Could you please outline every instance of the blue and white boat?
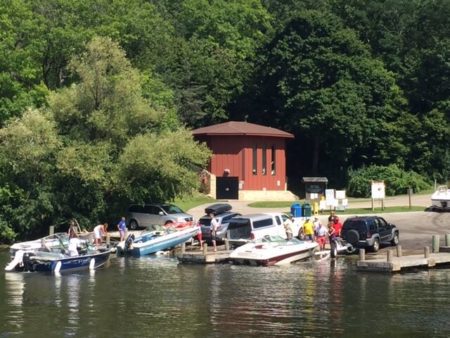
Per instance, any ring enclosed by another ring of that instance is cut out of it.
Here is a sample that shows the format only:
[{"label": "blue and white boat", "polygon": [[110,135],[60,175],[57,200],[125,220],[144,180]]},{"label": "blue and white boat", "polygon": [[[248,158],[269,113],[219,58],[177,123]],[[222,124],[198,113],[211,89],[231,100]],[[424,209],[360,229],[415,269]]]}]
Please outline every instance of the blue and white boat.
[{"label": "blue and white boat", "polygon": [[126,240],[119,243],[116,248],[118,256],[128,254],[135,256],[143,256],[170,249],[188,241],[199,232],[198,227],[193,227],[186,227],[179,230],[173,228],[169,228],[158,231],[143,231],[140,235],[135,237],[133,234],[129,235]]},{"label": "blue and white boat", "polygon": [[[23,245],[18,245],[11,249],[11,256],[12,260],[5,266],[5,271],[18,272],[35,272],[35,271],[56,273],[77,271],[90,269],[91,270],[96,269],[102,266],[108,261],[111,251],[109,248],[95,248],[90,241],[77,238],[69,240],[67,234],[63,233],[58,233],[53,235],[47,236],[39,240],[27,242]],[[38,248],[37,243],[40,244]]]}]

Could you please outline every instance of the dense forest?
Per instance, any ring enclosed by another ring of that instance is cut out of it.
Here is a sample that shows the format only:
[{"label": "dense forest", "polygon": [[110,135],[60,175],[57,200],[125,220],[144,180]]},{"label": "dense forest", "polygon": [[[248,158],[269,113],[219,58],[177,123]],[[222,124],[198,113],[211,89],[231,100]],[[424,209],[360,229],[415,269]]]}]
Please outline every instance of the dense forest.
[{"label": "dense forest", "polygon": [[352,177],[362,177],[366,169],[371,173],[396,173],[418,189],[425,184],[448,181],[450,162],[450,0],[13,0],[1,0],[0,9],[0,242],[33,235],[74,216],[83,224],[91,224],[121,210],[128,202],[165,201],[196,190],[198,183],[198,171],[206,165],[210,151],[192,139],[190,129],[231,120],[243,120],[279,128],[294,134],[296,139],[288,144],[288,176],[292,185],[298,185],[301,176],[327,176],[333,187],[350,187]]}]

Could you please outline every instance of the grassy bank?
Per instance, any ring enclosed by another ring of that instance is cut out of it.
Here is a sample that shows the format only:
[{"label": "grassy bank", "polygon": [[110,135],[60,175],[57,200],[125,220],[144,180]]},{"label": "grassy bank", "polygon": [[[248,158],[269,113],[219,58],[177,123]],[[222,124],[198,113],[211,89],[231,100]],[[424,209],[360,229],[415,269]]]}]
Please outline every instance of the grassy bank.
[{"label": "grassy bank", "polygon": [[197,195],[188,198],[178,199],[175,200],[174,203],[175,204],[183,210],[185,211],[197,206],[200,205],[208,203],[214,203],[217,201],[205,195]]},{"label": "grassy bank", "polygon": [[[372,208],[349,208],[344,211],[336,211],[337,214],[343,214],[341,215],[350,214],[365,214],[376,213],[378,214],[383,213],[404,212],[419,211],[423,211],[426,209],[421,206],[411,206],[411,208],[408,206],[395,206],[391,207],[386,207],[382,210],[381,207],[374,208],[372,211]],[[290,212],[291,205],[296,202],[268,201],[263,201],[259,202],[254,202],[249,204],[250,207],[259,208],[263,209],[266,208],[277,208],[285,210],[285,212]],[[303,205],[303,200],[299,202]],[[327,212],[322,213],[327,215]]]},{"label": "grassy bank", "polygon": [[[338,214],[355,214],[357,215],[378,213],[376,214],[387,213],[400,212],[423,211],[426,209],[422,206],[413,206],[410,208],[407,206],[395,206],[393,207],[386,207],[382,210],[381,207],[377,207],[373,210],[370,208],[349,208],[344,211],[337,211]],[[289,213],[292,204],[297,203],[304,204],[305,200],[300,200],[298,201],[261,201],[248,204],[249,206],[264,212],[264,208],[277,209],[283,212]],[[182,209],[186,211],[199,205],[210,203],[216,203],[216,200],[204,195],[197,195],[181,199],[177,199],[173,202]],[[370,202],[370,198],[366,200],[362,199],[358,199],[358,203],[365,201]],[[326,215],[328,212],[324,212]]]}]

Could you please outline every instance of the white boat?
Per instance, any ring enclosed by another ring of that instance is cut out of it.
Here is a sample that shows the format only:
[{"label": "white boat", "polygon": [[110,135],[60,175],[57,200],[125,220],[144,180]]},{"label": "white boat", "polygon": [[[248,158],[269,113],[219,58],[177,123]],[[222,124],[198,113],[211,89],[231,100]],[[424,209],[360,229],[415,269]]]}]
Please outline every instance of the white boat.
[{"label": "white boat", "polygon": [[[13,258],[16,252],[20,250],[25,251],[29,251],[38,250],[42,248],[43,239],[39,239],[16,243],[10,246],[10,253]],[[45,245],[50,248],[59,247],[61,244],[61,240],[64,241],[64,244],[68,245],[68,238],[65,233],[55,233],[54,236],[45,237]]]},{"label": "white boat", "polygon": [[285,239],[280,236],[272,236],[266,235],[262,239],[248,243],[239,247],[230,253],[229,257],[232,262],[238,264],[243,264],[259,266],[263,266],[282,265],[291,263],[313,257],[319,245],[315,242],[299,240],[295,238],[288,240]]},{"label": "white boat", "polygon": [[443,185],[444,186],[439,186],[436,191],[432,194],[431,198],[432,204],[432,209],[449,209],[450,211],[450,190],[447,186]]}]

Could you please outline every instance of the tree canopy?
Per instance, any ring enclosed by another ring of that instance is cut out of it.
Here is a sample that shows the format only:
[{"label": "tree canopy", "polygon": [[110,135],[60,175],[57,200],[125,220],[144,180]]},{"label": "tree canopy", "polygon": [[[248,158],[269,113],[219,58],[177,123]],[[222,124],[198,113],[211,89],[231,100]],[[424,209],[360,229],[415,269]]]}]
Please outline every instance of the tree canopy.
[{"label": "tree canopy", "polygon": [[368,168],[395,168],[406,173],[416,173],[428,181],[447,182],[450,168],[450,61],[450,2],[446,0],[285,0],[157,0],[4,0],[0,7],[0,237],[12,239],[15,235],[24,236],[61,221],[65,216],[76,217],[86,224],[114,214],[130,202],[165,200],[196,189],[199,169],[204,168],[210,154],[206,147],[193,141],[190,129],[230,120],[245,120],[290,131],[297,137],[288,143],[287,173],[294,185],[304,176],[314,175],[327,176],[331,186],[346,187],[351,173]]},{"label": "tree canopy", "polygon": [[11,238],[15,233],[26,234],[27,229],[31,232],[45,231],[43,224],[59,224],[64,218],[76,216],[83,226],[94,220],[107,219],[112,206],[127,202],[165,201],[190,192],[198,187],[197,171],[204,167],[209,157],[209,149],[194,142],[191,134],[178,123],[170,106],[166,108],[152,104],[142,95],[142,86],[145,81],[126,58],[123,50],[109,38],[94,37],[86,46],[86,51],[70,60],[70,68],[80,81],[50,94],[48,108],[30,110],[18,118],[9,121],[0,131],[3,195],[7,202],[2,205],[4,219],[0,220],[3,236]]}]

